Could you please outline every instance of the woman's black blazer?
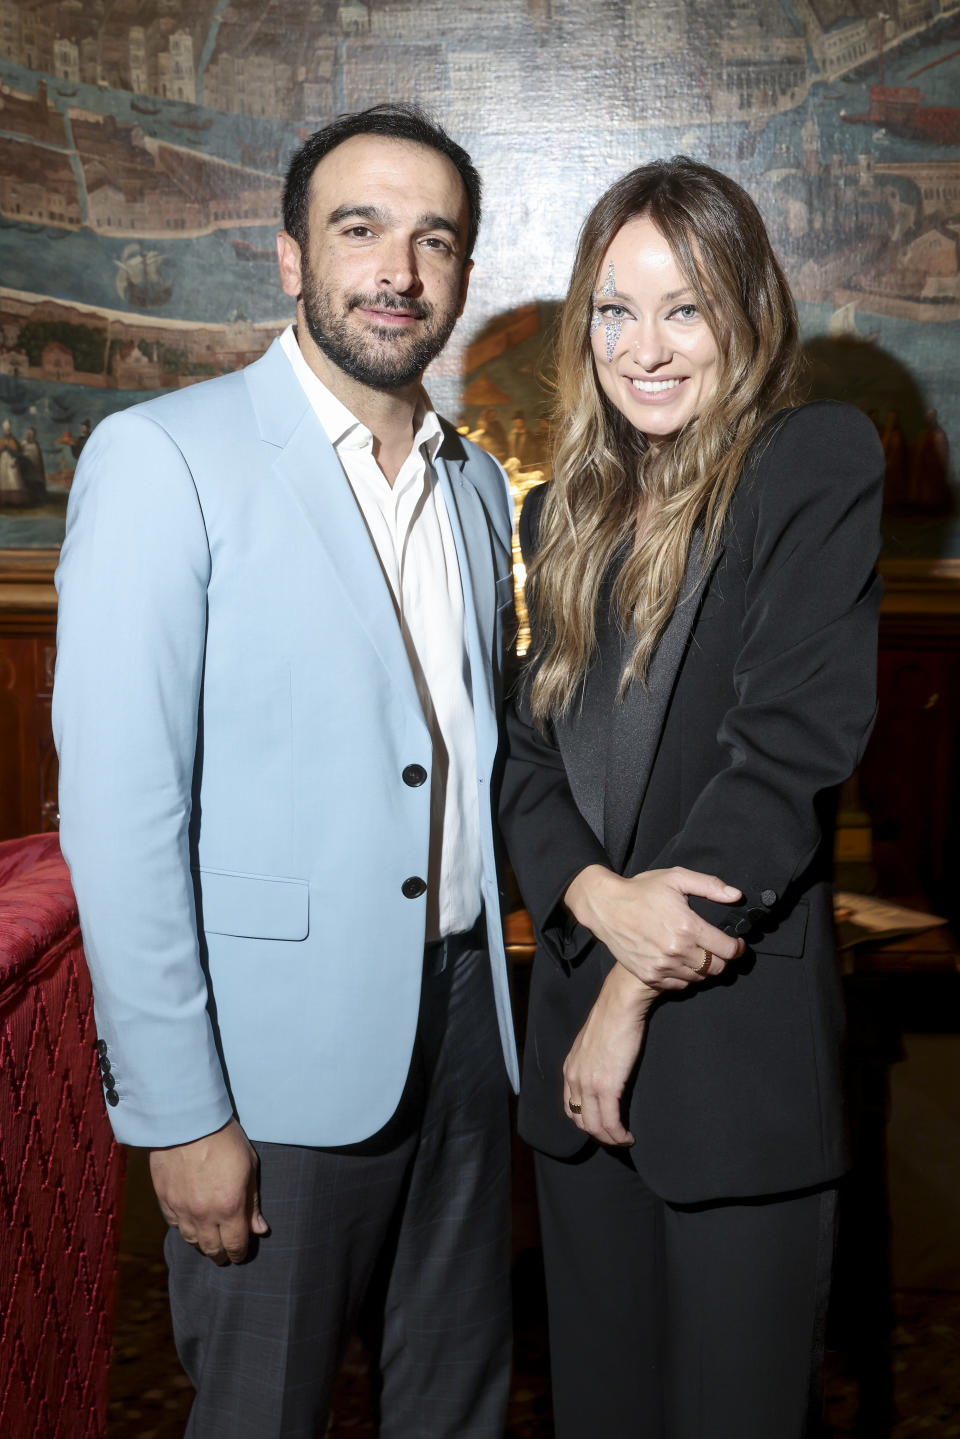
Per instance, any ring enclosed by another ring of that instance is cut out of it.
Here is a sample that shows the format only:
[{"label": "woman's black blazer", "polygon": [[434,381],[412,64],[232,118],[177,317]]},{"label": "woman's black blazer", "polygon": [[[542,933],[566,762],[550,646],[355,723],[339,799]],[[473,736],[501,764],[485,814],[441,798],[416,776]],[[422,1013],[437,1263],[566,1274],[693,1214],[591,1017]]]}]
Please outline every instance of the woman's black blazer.
[{"label": "woman's black blazer", "polygon": [[[843,1173],[847,1160],[841,1084],[842,1002],[832,935],[831,895],[832,823],[836,789],[859,762],[875,713],[876,630],[880,583],[875,574],[884,457],[873,424],[856,409],[819,401],[775,416],[754,447],[730,508],[724,545],[708,575],[677,610],[655,653],[647,689],[635,684],[622,704],[615,699],[625,644],[604,603],[598,617],[598,653],[586,679],[582,704],[545,739],[531,726],[522,687],[508,717],[509,745],[500,812],[508,851],[537,934],[520,1108],[520,1130],[532,1145],[558,1157],[574,1155],[586,1141],[563,1111],[561,1065],[613,961],[608,951],[568,915],[561,896],[578,871],[597,861],[625,875],[677,865],[719,876],[744,892],[733,907],[691,899],[699,914],[747,941],[746,952],[719,977],[659,996],[651,1011],[645,1045],[627,1096],[635,1167],[656,1194],[676,1203],[777,1193],[825,1182]],[[543,487],[528,496],[519,526],[525,554],[533,552]]]}]

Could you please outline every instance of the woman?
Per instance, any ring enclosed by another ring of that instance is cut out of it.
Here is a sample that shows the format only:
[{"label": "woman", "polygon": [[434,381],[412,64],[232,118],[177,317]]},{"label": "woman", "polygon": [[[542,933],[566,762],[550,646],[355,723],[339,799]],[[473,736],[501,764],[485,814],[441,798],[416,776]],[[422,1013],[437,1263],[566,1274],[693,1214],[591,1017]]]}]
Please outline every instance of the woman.
[{"label": "woman", "polygon": [[833,1239],[836,1182],[847,1164],[840,1087],[841,998],[832,943],[830,830],[833,793],[858,762],[873,720],[878,583],[874,577],[883,458],[873,425],[858,412],[833,402],[795,406],[799,360],[795,307],[755,206],[742,188],[712,169],[683,157],[637,168],[604,194],[583,227],[558,337],[558,444],[552,485],[531,492],[521,518],[533,656],[512,717],[502,813],[508,849],[537,932],[520,1126],[535,1150],[547,1279],[557,1439],[799,1439],[813,1413]]}]

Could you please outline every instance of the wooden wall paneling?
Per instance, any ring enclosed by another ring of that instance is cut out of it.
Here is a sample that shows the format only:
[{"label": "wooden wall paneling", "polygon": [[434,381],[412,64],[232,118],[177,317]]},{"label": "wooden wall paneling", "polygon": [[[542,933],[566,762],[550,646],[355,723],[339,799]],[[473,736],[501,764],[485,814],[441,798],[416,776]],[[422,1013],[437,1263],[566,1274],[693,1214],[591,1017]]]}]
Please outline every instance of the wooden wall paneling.
[{"label": "wooden wall paneling", "polygon": [[50,724],[50,715],[56,635],[56,597],[48,573],[14,575],[0,580],[0,840],[57,828],[57,765]]}]

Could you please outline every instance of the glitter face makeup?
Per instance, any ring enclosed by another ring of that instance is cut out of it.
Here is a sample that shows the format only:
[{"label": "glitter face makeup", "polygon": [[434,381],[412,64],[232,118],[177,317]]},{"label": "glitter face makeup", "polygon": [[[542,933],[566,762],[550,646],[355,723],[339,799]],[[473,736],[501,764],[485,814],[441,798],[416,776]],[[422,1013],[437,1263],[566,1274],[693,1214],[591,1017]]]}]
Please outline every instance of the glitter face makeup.
[{"label": "glitter face makeup", "polygon": [[616,295],[617,288],[614,262],[609,261],[607,275],[599,289],[593,292],[592,303],[593,305],[589,333],[592,338],[601,324],[604,324],[604,340],[606,359],[611,360],[618,344],[622,328],[622,319],[609,317],[600,310],[601,298]]},{"label": "glitter face makeup", "polygon": [[649,218],[643,217],[627,222],[614,238],[599,269],[603,279],[593,297],[590,328],[591,344],[599,384],[608,398],[635,427],[652,439],[669,437],[700,412],[713,390],[720,353],[712,332],[664,237]]}]

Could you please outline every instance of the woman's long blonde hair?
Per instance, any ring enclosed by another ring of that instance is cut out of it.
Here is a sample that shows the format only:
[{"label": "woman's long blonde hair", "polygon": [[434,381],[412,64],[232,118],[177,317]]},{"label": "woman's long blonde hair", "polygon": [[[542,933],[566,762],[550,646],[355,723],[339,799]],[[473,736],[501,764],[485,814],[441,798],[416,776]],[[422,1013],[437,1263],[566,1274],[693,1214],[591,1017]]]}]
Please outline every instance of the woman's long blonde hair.
[{"label": "woman's long blonde hair", "polygon": [[[539,726],[567,712],[579,697],[595,652],[598,603],[603,580],[621,554],[626,554],[613,589],[612,605],[625,633],[636,635],[621,678],[620,697],[634,681],[644,682],[656,643],[680,599],[694,527],[703,525],[702,564],[707,566],[722,540],[724,522],[748,452],[764,423],[778,410],[795,401],[800,367],[797,318],[793,300],[755,204],[739,185],[709,166],[681,156],[641,166],[617,181],[596,204],[581,231],[568,294],[560,318],[556,352],[554,477],[541,510],[537,554],[528,571],[527,598],[535,640],[530,677],[530,703]],[[605,253],[625,222],[648,216],[666,240],[721,350],[716,383],[706,407],[669,442],[653,447],[604,396],[596,377],[589,333],[594,292]],[[637,530],[643,500],[643,526]]]}]

